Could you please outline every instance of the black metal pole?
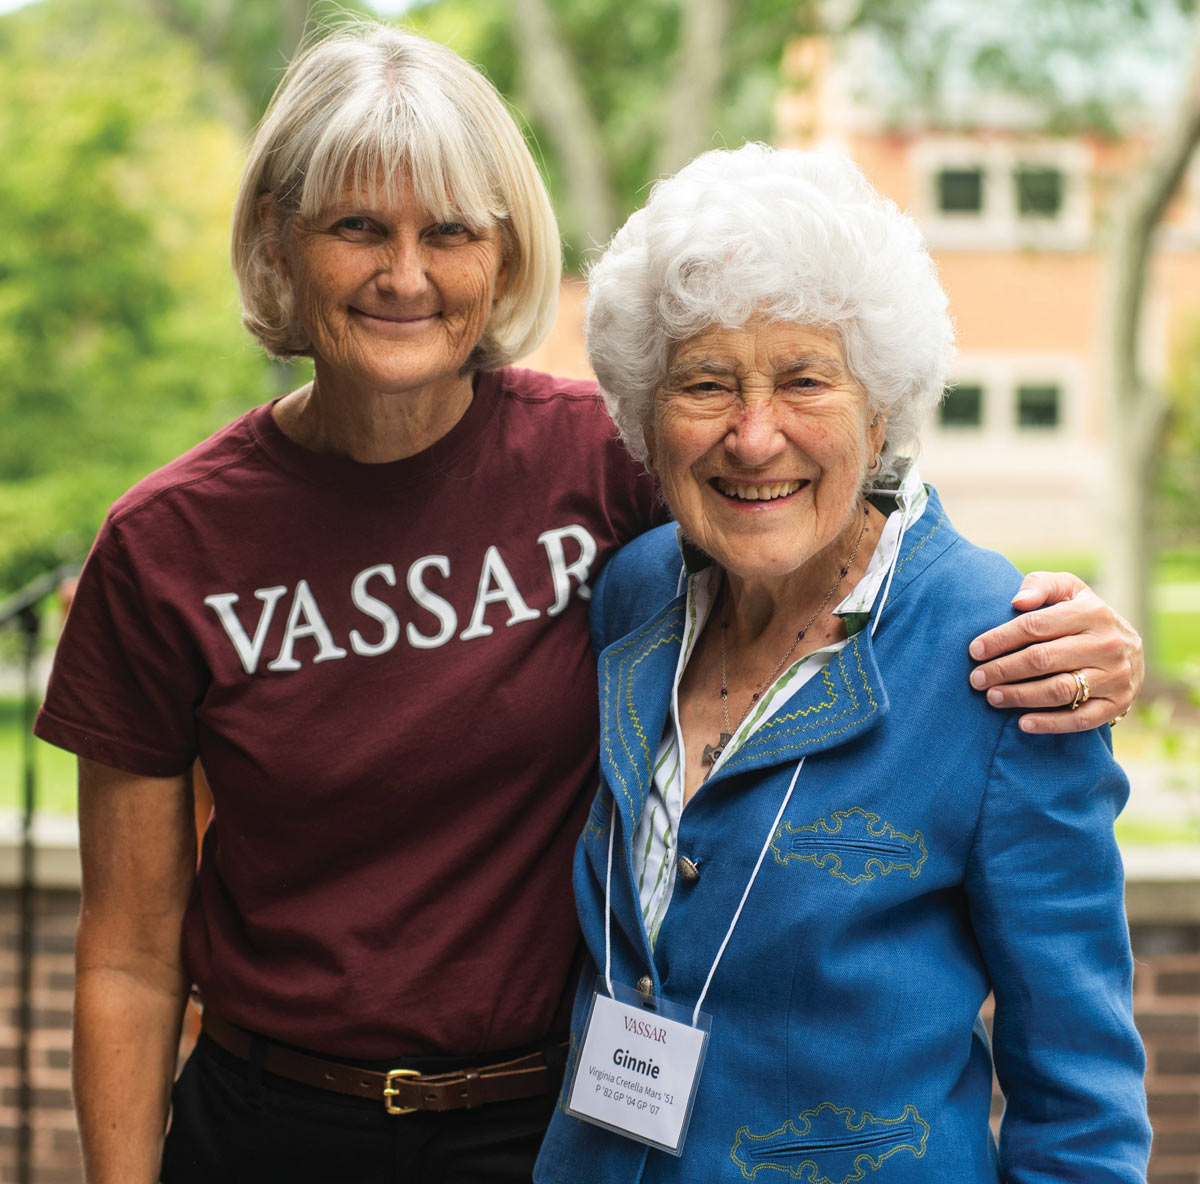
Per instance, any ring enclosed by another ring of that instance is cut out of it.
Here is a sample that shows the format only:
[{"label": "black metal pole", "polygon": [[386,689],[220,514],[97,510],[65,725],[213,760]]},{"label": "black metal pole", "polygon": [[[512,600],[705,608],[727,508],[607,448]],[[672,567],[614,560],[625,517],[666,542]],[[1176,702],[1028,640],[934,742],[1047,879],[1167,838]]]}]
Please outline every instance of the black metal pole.
[{"label": "black metal pole", "polygon": [[18,1075],[17,1184],[32,1184],[32,1120],[33,1102],[31,1048],[33,1020],[33,970],[35,950],[35,902],[33,822],[36,810],[36,779],[35,746],[32,730],[38,702],[34,670],[41,624],[40,605],[45,598],[78,572],[76,566],[67,564],[39,576],[0,604],[0,627],[15,621],[21,633],[23,661],[23,785],[22,832],[18,898],[19,934],[17,1028],[18,1032],[17,1066]]},{"label": "black metal pole", "polygon": [[32,730],[37,704],[34,670],[40,626],[40,615],[35,605],[28,605],[21,609],[17,617],[22,636],[24,692],[23,728],[23,789],[22,834],[19,889],[19,921],[20,927],[18,1029],[18,1095],[17,1184],[32,1184],[32,1121],[33,1099],[31,1053],[31,1037],[33,1022],[33,978],[35,922],[33,822],[36,802],[36,775],[34,739]]}]

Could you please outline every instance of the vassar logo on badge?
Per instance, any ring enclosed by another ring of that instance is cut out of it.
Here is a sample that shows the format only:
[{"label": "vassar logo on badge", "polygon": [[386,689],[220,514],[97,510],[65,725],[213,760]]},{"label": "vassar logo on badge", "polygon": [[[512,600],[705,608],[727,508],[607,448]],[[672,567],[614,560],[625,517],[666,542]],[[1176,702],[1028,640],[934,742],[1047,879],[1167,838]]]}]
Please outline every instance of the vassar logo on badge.
[{"label": "vassar logo on badge", "polygon": [[603,977],[598,979],[568,1096],[566,1110],[577,1117],[675,1155],[681,1155],[711,1028],[711,1017],[694,1012],[660,999],[647,1002],[637,991],[614,982],[610,998]]}]

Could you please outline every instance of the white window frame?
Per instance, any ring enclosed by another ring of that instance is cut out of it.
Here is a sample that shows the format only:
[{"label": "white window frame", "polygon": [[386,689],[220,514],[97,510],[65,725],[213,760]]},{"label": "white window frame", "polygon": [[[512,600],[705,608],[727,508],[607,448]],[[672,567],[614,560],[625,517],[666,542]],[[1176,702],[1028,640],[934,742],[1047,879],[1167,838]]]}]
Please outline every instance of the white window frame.
[{"label": "white window frame", "polygon": [[[914,212],[932,248],[1045,249],[1075,250],[1089,245],[1093,226],[1091,189],[1092,151],[1086,143],[1074,140],[1019,137],[987,138],[924,136],[912,145],[911,166],[915,173]],[[1021,165],[1056,168],[1062,178],[1062,203],[1056,216],[1022,216],[1017,209],[1015,170]],[[940,209],[938,175],[946,169],[979,169],[983,175],[983,209],[979,212],[948,212]]]},{"label": "white window frame", "polygon": [[[990,440],[1036,446],[1041,442],[1057,447],[1066,439],[1077,439],[1084,430],[1087,393],[1087,374],[1081,360],[1071,355],[1037,354],[967,354],[957,357],[950,385],[978,386],[982,388],[982,412],[980,426],[941,425],[935,410],[924,432],[933,439],[961,442]],[[1056,385],[1059,390],[1059,423],[1053,428],[1019,427],[1017,392],[1022,385]]]}]

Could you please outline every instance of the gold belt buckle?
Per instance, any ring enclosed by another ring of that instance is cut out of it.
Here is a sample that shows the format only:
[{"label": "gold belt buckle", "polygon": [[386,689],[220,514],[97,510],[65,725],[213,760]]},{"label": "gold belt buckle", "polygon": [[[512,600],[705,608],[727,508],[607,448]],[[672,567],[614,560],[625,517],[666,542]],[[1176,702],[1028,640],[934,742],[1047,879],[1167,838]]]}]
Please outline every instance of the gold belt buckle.
[{"label": "gold belt buckle", "polygon": [[419,1071],[408,1069],[395,1069],[387,1072],[385,1087],[383,1091],[387,1113],[393,1115],[402,1115],[415,1112],[419,1107],[399,1107],[393,1104],[392,1098],[399,1096],[400,1091],[394,1087],[394,1082],[399,1078],[414,1078],[422,1076]]}]

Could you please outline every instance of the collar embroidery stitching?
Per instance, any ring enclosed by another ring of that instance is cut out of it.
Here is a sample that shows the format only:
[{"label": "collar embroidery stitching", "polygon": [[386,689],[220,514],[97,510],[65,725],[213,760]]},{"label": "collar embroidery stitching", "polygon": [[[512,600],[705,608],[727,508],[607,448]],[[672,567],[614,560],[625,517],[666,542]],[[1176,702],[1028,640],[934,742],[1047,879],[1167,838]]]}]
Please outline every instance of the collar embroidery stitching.
[{"label": "collar embroidery stitching", "polygon": [[[861,725],[878,711],[878,704],[874,697],[864,668],[856,637],[821,673],[830,689],[831,699],[787,715],[776,716],[765,722],[749,740],[737,750],[723,767],[722,772],[734,769],[740,765],[773,757],[785,757],[798,750],[829,738],[839,736]],[[832,666],[837,671],[850,702],[838,715],[830,717],[829,711],[837,704],[838,696],[832,685],[830,671]],[[859,684],[857,688],[848,676],[846,654],[850,649],[854,651]],[[858,688],[863,691],[870,706],[864,712],[855,692]],[[844,719],[850,719],[840,728],[830,731],[826,724]],[[819,734],[799,739],[804,733],[819,729]]]},{"label": "collar embroidery stitching", "polygon": [[[680,641],[683,605],[680,600],[669,606],[665,616],[659,616],[630,637],[614,651],[607,652],[604,663],[604,700],[605,722],[611,726],[604,728],[605,750],[633,816],[637,817],[645,798],[644,786],[641,795],[634,795],[620,771],[620,762],[613,750],[611,741],[614,725],[629,765],[637,769],[636,751],[626,735],[624,725],[626,715],[638,738],[638,744],[645,758],[647,771],[652,770],[652,758],[642,724],[633,701],[633,683],[637,666],[662,645]],[[612,690],[613,681],[622,688],[625,712],[618,710]]]}]

